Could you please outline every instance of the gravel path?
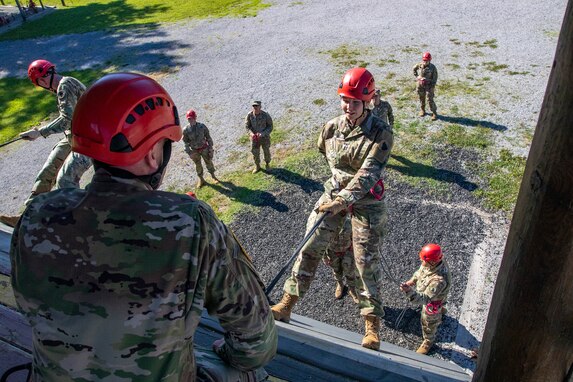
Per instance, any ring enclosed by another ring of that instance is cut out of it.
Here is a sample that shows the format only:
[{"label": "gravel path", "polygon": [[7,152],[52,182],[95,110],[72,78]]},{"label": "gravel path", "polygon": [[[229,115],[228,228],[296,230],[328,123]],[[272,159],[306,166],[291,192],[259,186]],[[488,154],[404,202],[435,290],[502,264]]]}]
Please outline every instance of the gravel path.
[{"label": "gravel path", "polygon": [[[241,159],[248,149],[238,143],[244,133],[243,122],[252,98],[262,99],[264,109],[272,114],[276,128],[296,132],[283,146],[313,139],[320,125],[338,114],[335,88],[344,69],[324,53],[346,45],[359,47],[383,91],[405,78],[411,80],[411,69],[425,49],[431,51],[441,75],[435,98],[444,118],[436,123],[422,122],[430,129],[438,129],[448,123],[489,127],[494,131],[496,144],[520,155],[527,155],[529,139],[541,106],[566,2],[562,0],[501,2],[485,0],[478,6],[471,2],[433,1],[429,11],[413,1],[362,1],[359,6],[338,0],[277,2],[254,18],[203,20],[177,23],[149,31],[139,30],[117,33],[98,32],[1,43],[0,77],[24,76],[27,64],[40,56],[55,61],[61,71],[99,66],[113,61],[123,69],[153,73],[172,95],[182,116],[190,106],[197,110],[199,120],[209,126],[216,144],[215,164],[222,174],[246,167]],[[439,332],[440,347],[432,356],[450,359],[471,371],[475,365],[468,359],[469,349],[478,345],[483,333],[489,303],[509,224],[504,216],[484,209],[469,190],[482,184],[467,164],[480,158],[470,151],[452,150],[439,163],[440,175],[449,188],[449,196],[433,197],[396,180],[389,171],[387,200],[390,216],[388,231],[381,249],[388,273],[397,280],[407,279],[417,266],[417,252],[423,243],[433,241],[441,243],[455,272],[447,316]],[[279,178],[279,187],[263,194],[258,211],[241,214],[231,225],[253,258],[265,282],[271,280],[303,236],[306,219],[321,190],[326,172],[312,180],[277,168],[267,175]],[[31,143],[21,142],[0,149],[1,213],[17,213],[49,151],[59,136]],[[328,269],[322,265],[308,296],[298,304],[295,312],[361,333],[364,328],[351,299],[333,301],[334,281]],[[382,283],[386,313],[382,339],[415,350],[421,331],[415,311],[408,309],[399,331],[394,328],[396,318],[406,303],[388,276]],[[196,180],[182,144],[177,145],[163,188],[190,189]],[[440,84],[459,82],[480,90],[477,95],[454,93],[440,97]],[[412,88],[411,101],[394,111],[403,125],[415,120],[416,97]],[[388,99],[395,106],[403,95],[398,92],[389,94]],[[282,282],[278,283],[273,295],[278,300]]]}]

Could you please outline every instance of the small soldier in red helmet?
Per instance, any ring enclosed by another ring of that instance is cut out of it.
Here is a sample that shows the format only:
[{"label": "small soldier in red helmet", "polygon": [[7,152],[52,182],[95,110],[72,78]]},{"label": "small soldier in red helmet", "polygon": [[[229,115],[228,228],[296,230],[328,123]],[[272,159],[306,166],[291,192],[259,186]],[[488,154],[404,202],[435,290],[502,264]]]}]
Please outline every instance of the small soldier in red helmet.
[{"label": "small soldier in red helmet", "polygon": [[430,109],[432,113],[431,117],[432,121],[438,118],[436,105],[434,101],[435,88],[438,78],[438,72],[434,64],[431,63],[432,57],[430,52],[425,52],[422,57],[422,61],[413,67],[413,73],[416,78],[417,84],[416,89],[418,93],[420,101],[420,111],[419,116],[424,117],[425,115],[426,96],[427,97]]},{"label": "small soldier in red helmet", "polygon": [[436,244],[426,244],[418,254],[422,263],[420,267],[413,275],[410,279],[400,285],[400,289],[405,293],[411,302],[422,305],[421,320],[423,341],[416,353],[427,354],[434,344],[437,330],[442,321],[442,317],[446,310],[444,306],[446,302],[451,283],[451,277],[448,264],[445,260],[440,246]]},{"label": "small soldier in red helmet", "polygon": [[197,114],[193,109],[189,109],[186,114],[188,125],[185,126],[183,130],[183,141],[185,145],[185,151],[193,161],[195,165],[198,177],[197,188],[200,188],[204,186],[206,182],[203,176],[204,172],[202,164],[202,159],[205,163],[206,167],[215,183],[218,183],[218,179],[215,175],[215,168],[213,163],[214,151],[213,141],[206,125],[197,121]]}]

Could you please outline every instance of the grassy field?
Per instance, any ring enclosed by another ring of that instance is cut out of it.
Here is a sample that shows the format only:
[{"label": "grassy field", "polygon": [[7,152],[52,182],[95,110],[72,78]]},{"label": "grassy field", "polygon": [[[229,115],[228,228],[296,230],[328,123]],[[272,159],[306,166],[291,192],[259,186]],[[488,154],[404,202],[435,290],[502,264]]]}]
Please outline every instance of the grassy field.
[{"label": "grassy field", "polygon": [[44,5],[57,6],[60,10],[37,20],[29,22],[20,27],[0,35],[0,40],[10,40],[75,33],[82,33],[101,30],[114,29],[123,29],[135,27],[153,27],[161,23],[174,22],[189,18],[198,19],[210,17],[245,17],[256,16],[258,10],[271,6],[259,0],[106,0],[64,0],[67,6],[63,7],[60,0],[45,0]]}]

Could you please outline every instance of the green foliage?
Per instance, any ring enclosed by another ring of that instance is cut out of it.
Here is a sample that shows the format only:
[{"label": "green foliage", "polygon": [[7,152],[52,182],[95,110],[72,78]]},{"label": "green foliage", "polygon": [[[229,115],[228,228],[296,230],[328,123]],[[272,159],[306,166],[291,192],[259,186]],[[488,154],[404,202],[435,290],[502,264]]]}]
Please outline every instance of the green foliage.
[{"label": "green foliage", "polygon": [[474,148],[482,150],[491,146],[493,141],[492,130],[481,126],[470,128],[471,127],[466,128],[458,124],[447,124],[431,138],[435,141],[463,148]]},{"label": "green foliage", "polygon": [[357,48],[359,47],[353,47],[343,44],[336,48],[325,51],[319,51],[319,53],[329,55],[332,61],[340,68],[345,69],[358,66],[359,67],[366,67],[369,63],[361,59],[361,55],[369,54],[371,49],[367,47]]},{"label": "green foliage", "polygon": [[[40,124],[44,120],[48,119],[50,115],[57,112],[57,101],[55,96],[51,93],[32,84],[28,78],[4,78],[0,80],[0,104],[4,106],[0,110],[0,143],[5,142],[15,137],[20,133]],[[105,71],[92,69],[88,70],[74,71],[61,74],[75,77],[87,86],[103,75]]]},{"label": "green foliage", "polygon": [[483,197],[487,206],[491,208],[511,212],[514,207],[525,168],[526,161],[526,157],[514,156],[508,149],[502,149],[496,159],[491,162],[483,164],[479,170],[482,177],[486,179],[487,187],[476,191],[478,196]]},{"label": "green foliage", "polygon": [[189,18],[200,19],[210,17],[255,17],[258,11],[270,6],[260,0],[188,0],[184,1],[172,0],[76,0],[65,3],[70,6],[61,8],[61,1],[47,0],[44,5],[57,5],[60,9],[39,19],[28,22],[19,27],[0,35],[0,40],[10,40],[75,33],[82,33],[101,30],[133,28],[137,26],[154,27],[161,23],[174,22]]},{"label": "green foliage", "polygon": [[488,70],[495,72],[497,72],[503,69],[509,68],[508,67],[508,65],[504,64],[498,64],[495,62],[485,62],[481,65],[485,66],[485,69]]},{"label": "green foliage", "polygon": [[313,100],[313,104],[320,106],[322,106],[326,105],[327,102],[324,99],[321,98]]}]

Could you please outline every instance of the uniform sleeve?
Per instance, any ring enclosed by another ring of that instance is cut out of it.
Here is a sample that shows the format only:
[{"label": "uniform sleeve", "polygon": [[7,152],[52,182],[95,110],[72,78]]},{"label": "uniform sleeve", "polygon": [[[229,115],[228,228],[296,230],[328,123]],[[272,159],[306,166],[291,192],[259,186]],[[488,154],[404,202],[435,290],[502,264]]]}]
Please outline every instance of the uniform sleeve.
[{"label": "uniform sleeve", "polygon": [[206,139],[208,144],[211,149],[213,149],[214,146],[213,141],[210,135],[210,133],[206,125],[204,125],[205,129],[205,139]]},{"label": "uniform sleeve", "polygon": [[339,192],[337,196],[345,200],[348,205],[352,204],[363,198],[369,193],[371,188],[381,179],[382,172],[389,159],[391,150],[393,143],[393,138],[392,134],[389,130],[383,129],[379,131],[380,137],[374,143],[370,153],[362,165],[353,178],[344,189]]},{"label": "uniform sleeve", "polygon": [[411,302],[418,305],[423,305],[427,304],[432,301],[444,291],[447,286],[446,280],[441,276],[433,276],[433,277],[428,286],[423,293],[418,292],[414,287],[408,295]]},{"label": "uniform sleeve", "polygon": [[252,128],[250,118],[249,119],[250,114],[249,112],[245,118],[245,128],[250,132],[252,132]]},{"label": "uniform sleeve", "polygon": [[273,129],[273,122],[271,117],[267,112],[266,115],[266,126],[264,130],[263,131],[262,135],[266,136],[270,136]]},{"label": "uniform sleeve", "polygon": [[415,77],[418,77],[418,64],[417,64],[413,66],[413,73]]},{"label": "uniform sleeve", "polygon": [[76,95],[73,92],[70,85],[66,83],[62,83],[58,88],[57,96],[58,102],[59,116],[47,125],[39,129],[40,134],[45,137],[55,133],[61,133],[71,128],[71,120],[73,115],[73,111],[77,103],[78,99]]},{"label": "uniform sleeve", "polygon": [[394,119],[393,110],[389,102],[388,105],[388,121],[391,127],[393,127],[394,123]]},{"label": "uniform sleeve", "polygon": [[217,353],[221,358],[235,368],[242,370],[250,370],[261,367],[270,361],[276,353],[277,345],[277,333],[273,317],[259,277],[250,259],[232,233],[226,226],[215,218],[214,214],[208,217],[210,221],[207,228],[210,233],[210,252],[215,254],[215,259],[211,266],[209,276],[206,293],[205,306],[210,315],[217,317],[225,332],[225,344]]},{"label": "uniform sleeve", "polygon": [[436,67],[435,66],[433,67],[434,71],[433,69],[432,85],[436,85],[438,78],[438,71]]}]

